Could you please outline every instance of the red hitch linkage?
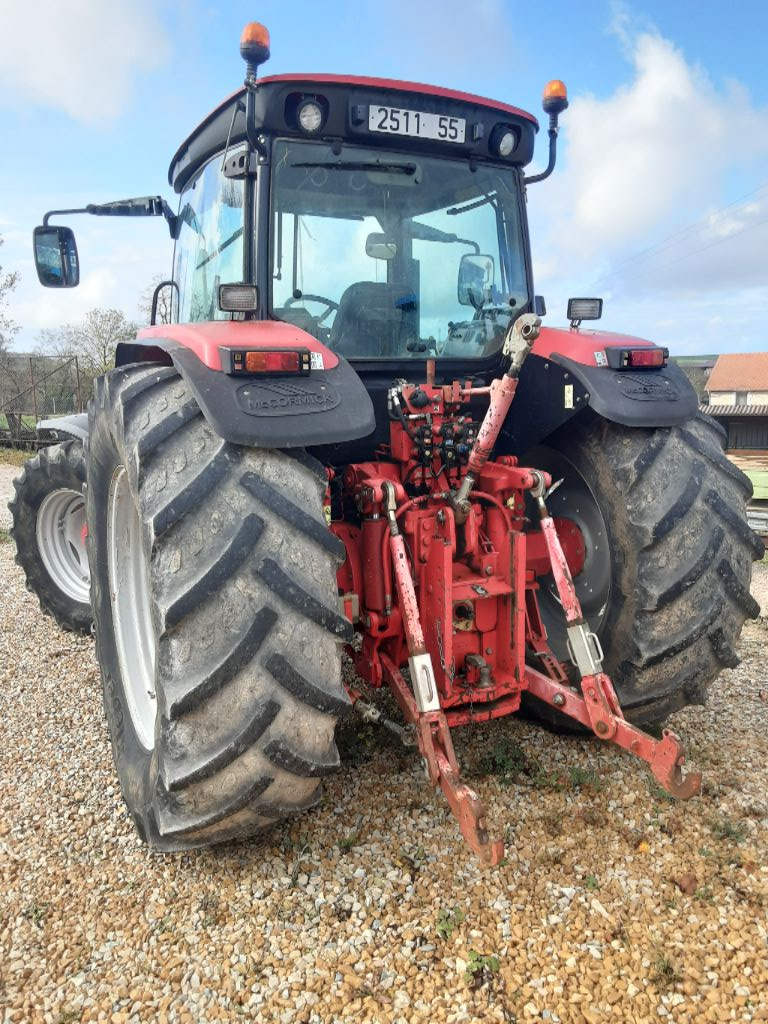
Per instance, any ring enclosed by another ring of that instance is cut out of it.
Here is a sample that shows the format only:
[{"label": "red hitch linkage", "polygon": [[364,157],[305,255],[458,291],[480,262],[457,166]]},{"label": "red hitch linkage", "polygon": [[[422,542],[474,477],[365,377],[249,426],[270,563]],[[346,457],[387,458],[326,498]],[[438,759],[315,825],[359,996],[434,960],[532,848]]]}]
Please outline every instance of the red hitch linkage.
[{"label": "red hitch linkage", "polygon": [[404,541],[397,523],[394,484],[384,483],[384,492],[390,532],[390,546],[397,589],[409,653],[409,667],[413,692],[409,688],[397,667],[384,653],[380,657],[389,684],[407,720],[416,726],[418,743],[431,784],[440,786],[459,824],[462,834],[479,859],[489,865],[497,865],[504,855],[503,841],[488,839],[485,807],[476,793],[462,782],[447,721],[441,707],[431,659],[426,647],[420,621],[418,604]]},{"label": "red hitch linkage", "polygon": [[529,692],[594,731],[598,738],[611,741],[646,761],[659,784],[674,797],[688,799],[700,792],[701,772],[691,772],[684,776],[682,770],[685,758],[682,740],[670,730],[664,730],[662,740],[657,740],[625,720],[611,679],[602,670],[603,654],[595,634],[590,631],[583,617],[571,574],[554,525],[545,505],[545,483],[541,475],[532,493],[538,504],[542,530],[551,563],[553,576],[566,619],[569,651],[573,662],[581,675],[581,695],[569,687],[527,667],[526,676]]},{"label": "red hitch linkage", "polygon": [[[546,474],[531,469],[531,493],[538,505],[545,550],[565,615],[569,652],[581,678],[581,693],[569,684],[563,670],[544,645],[543,664],[551,666],[551,678],[526,665],[523,684],[531,693],[593,731],[600,739],[610,740],[646,761],[660,784],[674,796],[687,799],[700,791],[701,775],[696,771],[683,776],[684,751],[678,736],[667,730],[658,741],[625,720],[613,684],[602,668],[603,655],[598,640],[585,621],[558,535],[545,503],[545,492],[551,481]],[[398,524],[395,482],[386,480],[380,485],[389,529],[388,543],[409,657],[410,687],[389,653],[379,651],[381,669],[407,721],[414,729],[430,782],[442,790],[470,847],[484,864],[495,865],[503,858],[503,842],[488,837],[485,807],[475,792],[461,781],[448,723],[443,711],[431,658],[426,646],[408,553]],[[495,445],[502,424],[514,398],[519,372],[538,332],[540,321],[531,314],[520,316],[507,336],[504,349],[511,362],[506,374],[488,387],[489,407],[474,440],[465,475],[450,500],[457,525],[469,521],[472,490]],[[364,716],[373,717],[377,713],[354,695]]]}]

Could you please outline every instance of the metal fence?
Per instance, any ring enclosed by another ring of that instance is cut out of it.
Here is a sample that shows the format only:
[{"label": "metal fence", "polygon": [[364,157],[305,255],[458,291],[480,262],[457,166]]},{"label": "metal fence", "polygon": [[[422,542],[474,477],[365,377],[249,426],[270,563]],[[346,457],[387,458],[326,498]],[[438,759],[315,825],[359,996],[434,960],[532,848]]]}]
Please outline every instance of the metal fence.
[{"label": "metal fence", "polygon": [[0,445],[22,448],[35,448],[50,443],[50,434],[38,431],[37,424],[40,420],[84,411],[84,402],[88,396],[84,394],[89,382],[83,378],[77,357],[30,356],[6,355],[0,370]]}]

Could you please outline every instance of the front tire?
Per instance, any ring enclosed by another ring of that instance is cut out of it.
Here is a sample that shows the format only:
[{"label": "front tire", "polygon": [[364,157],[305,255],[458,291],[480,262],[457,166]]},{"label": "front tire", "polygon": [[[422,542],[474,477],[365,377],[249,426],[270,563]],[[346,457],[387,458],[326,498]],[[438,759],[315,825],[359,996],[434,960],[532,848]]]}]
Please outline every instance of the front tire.
[{"label": "front tire", "polygon": [[[585,539],[587,555],[583,571],[574,581],[586,615],[605,652],[605,664],[627,716],[639,724],[659,721],[683,705],[704,702],[707,689],[722,670],[737,665],[736,643],[745,619],[756,617],[760,608],[749,593],[752,561],[763,556],[763,545],[745,522],[745,500],[751,493],[751,481],[724,456],[722,431],[714,421],[701,414],[679,427],[651,429],[626,428],[593,416],[560,432],[526,456],[525,463],[551,472],[564,481],[547,504],[552,515],[574,520]],[[542,580],[542,610],[555,654],[566,660],[562,611],[547,597],[547,579]],[[533,700],[533,709],[558,725],[564,717]]]},{"label": "front tire", "polygon": [[225,443],[210,429],[183,381],[173,369],[142,365],[117,369],[98,380],[90,424],[88,521],[97,653],[103,678],[105,710],[122,793],[142,838],[154,849],[177,850],[250,835],[318,801],[321,777],[339,767],[333,730],[350,703],[341,683],[339,640],[348,640],[352,627],[337,613],[336,566],[344,551],[326,527],[323,512],[325,473],[317,461],[272,450],[245,449]]},{"label": "front tire", "polygon": [[42,613],[52,616],[61,628],[89,635],[93,621],[89,597],[89,573],[85,537],[85,490],[86,472],[82,441],[73,440],[45,448],[25,463],[22,473],[13,483],[15,493],[8,505],[12,515],[11,533],[16,545],[16,561],[25,573],[27,588],[38,597]]}]

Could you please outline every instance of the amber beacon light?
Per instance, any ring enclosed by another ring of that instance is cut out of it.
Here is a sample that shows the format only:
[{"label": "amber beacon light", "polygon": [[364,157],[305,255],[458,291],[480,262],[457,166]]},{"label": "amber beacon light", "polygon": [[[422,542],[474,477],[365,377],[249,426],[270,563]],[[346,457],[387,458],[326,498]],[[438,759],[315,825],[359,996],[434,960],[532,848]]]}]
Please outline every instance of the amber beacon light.
[{"label": "amber beacon light", "polygon": [[568,106],[567,89],[565,83],[560,80],[551,80],[545,86],[542,99],[542,105],[546,114],[558,114],[563,112]]},{"label": "amber beacon light", "polygon": [[240,54],[249,66],[257,67],[269,60],[270,52],[270,37],[268,29],[262,24],[258,22],[251,22],[246,25],[241,35],[240,42]]},{"label": "amber beacon light", "polygon": [[551,174],[555,166],[559,115],[567,109],[568,105],[567,90],[564,82],[558,79],[548,81],[543,91],[542,102],[543,109],[549,118],[548,132],[549,142],[549,158],[547,166],[544,171],[538,174],[526,176],[523,182],[527,185],[544,180]]}]

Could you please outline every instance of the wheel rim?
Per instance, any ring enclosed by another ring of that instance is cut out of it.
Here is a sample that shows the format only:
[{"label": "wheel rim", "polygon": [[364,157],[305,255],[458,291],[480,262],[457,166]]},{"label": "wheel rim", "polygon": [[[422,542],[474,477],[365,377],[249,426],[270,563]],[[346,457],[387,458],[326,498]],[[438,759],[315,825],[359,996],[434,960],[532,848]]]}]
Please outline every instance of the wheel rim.
[{"label": "wheel rim", "polygon": [[[551,473],[554,482],[563,481],[547,502],[548,511],[554,517],[570,520],[581,532],[584,541],[585,557],[583,569],[574,579],[575,589],[585,617],[591,629],[597,632],[605,620],[610,602],[612,560],[606,524],[595,494],[574,463],[561,453],[549,448],[539,448],[526,457],[526,463]],[[539,605],[553,651],[562,660],[568,659],[564,615],[556,590],[552,574],[540,577]]]},{"label": "wheel rim", "polygon": [[80,603],[88,604],[90,576],[85,545],[85,500],[80,492],[70,489],[59,489],[46,495],[39,508],[36,523],[36,538],[41,559],[53,583],[70,598]]},{"label": "wheel rim", "polygon": [[138,740],[147,751],[153,751],[156,713],[155,676],[155,634],[152,622],[148,566],[143,549],[140,520],[125,467],[119,465],[112,478],[109,494],[107,520],[108,529],[107,554],[113,628],[123,686],[131,718]]}]

